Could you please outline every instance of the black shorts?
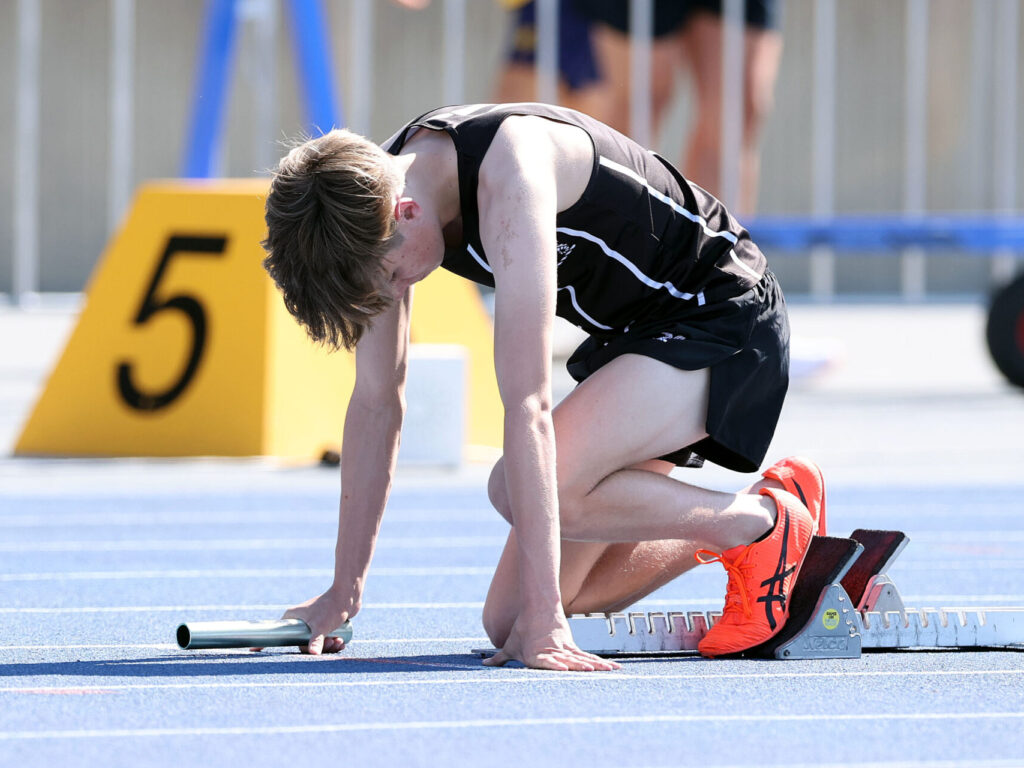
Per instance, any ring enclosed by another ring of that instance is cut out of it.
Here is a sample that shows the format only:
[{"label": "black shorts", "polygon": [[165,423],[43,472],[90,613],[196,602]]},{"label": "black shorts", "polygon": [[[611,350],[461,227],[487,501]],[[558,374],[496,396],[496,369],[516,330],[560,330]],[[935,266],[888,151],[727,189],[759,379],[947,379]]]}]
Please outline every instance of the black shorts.
[{"label": "black shorts", "polygon": [[[653,36],[660,37],[674,33],[685,26],[689,19],[695,12],[702,11],[721,16],[723,12],[723,0],[655,0]],[[629,32],[629,0],[575,0],[577,11],[588,20],[604,23],[624,33]],[[779,0],[746,0],[744,13],[746,26],[758,29],[776,29],[779,25]]]},{"label": "black shorts", "polygon": [[709,437],[661,458],[682,466],[702,466],[704,458],[734,471],[753,472],[760,467],[774,434],[789,385],[789,323],[784,298],[775,276],[767,270],[761,281],[746,292],[732,298],[697,306],[667,321],[607,339],[589,337],[571,356],[566,366],[573,378],[580,382],[619,355],[630,354],[645,355],[684,370],[710,369],[710,390],[706,428]]},{"label": "black shorts", "polygon": [[[559,73],[570,90],[577,91],[601,80],[590,36],[589,22],[576,12],[571,0],[559,0],[558,38]],[[510,34],[511,38],[507,58],[511,62],[533,66],[536,62],[536,3],[531,0],[516,10]]]}]

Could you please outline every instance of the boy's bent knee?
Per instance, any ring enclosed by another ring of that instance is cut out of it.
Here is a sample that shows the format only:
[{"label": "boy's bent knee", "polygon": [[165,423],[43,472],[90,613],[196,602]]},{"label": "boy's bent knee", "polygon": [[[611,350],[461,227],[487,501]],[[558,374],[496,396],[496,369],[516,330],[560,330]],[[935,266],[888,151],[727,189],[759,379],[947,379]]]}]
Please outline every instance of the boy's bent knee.
[{"label": "boy's bent knee", "polygon": [[495,608],[489,600],[485,605],[482,614],[482,622],[485,633],[494,647],[499,649],[503,647],[511,630],[511,622],[506,612]]}]

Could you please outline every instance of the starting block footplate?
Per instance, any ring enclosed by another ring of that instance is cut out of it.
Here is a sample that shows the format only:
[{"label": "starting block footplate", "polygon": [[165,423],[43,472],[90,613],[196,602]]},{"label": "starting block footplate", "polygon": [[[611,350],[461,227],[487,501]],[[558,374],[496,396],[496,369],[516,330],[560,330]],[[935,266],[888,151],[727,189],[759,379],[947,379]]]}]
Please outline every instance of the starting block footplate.
[{"label": "starting block footplate", "polygon": [[[910,540],[903,532],[858,529],[849,538],[815,537],[790,599],[790,618],[781,632],[769,641],[740,655],[792,660],[859,658],[863,650],[884,650],[999,648],[1024,650],[1024,607],[906,608],[896,587],[886,572]],[[696,654],[700,640],[721,616],[721,612],[671,611],[569,615],[568,622],[578,647],[600,656]],[[472,652],[486,657],[495,653],[494,649],[476,649]]]}]

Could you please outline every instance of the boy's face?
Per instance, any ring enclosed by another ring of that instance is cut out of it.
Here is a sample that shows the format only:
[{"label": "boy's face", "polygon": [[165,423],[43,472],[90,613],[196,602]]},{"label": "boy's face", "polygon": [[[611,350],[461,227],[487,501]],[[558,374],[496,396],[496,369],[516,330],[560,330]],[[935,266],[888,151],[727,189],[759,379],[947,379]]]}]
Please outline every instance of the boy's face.
[{"label": "boy's face", "polygon": [[400,300],[412,284],[423,279],[441,264],[444,254],[443,236],[439,227],[431,225],[422,208],[411,198],[401,198],[396,202],[395,214],[398,225],[398,242],[383,255],[383,262],[395,300]]}]

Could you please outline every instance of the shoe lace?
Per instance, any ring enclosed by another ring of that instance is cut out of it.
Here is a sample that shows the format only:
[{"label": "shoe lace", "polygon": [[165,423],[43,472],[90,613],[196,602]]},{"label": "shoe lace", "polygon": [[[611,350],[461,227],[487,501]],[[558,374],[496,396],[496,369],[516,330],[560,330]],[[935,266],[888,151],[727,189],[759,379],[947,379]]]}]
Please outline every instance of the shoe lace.
[{"label": "shoe lace", "polygon": [[724,554],[704,549],[697,550],[694,556],[698,563],[705,565],[720,562],[726,570],[728,574],[727,590],[723,615],[738,607],[742,609],[746,618],[751,618],[752,611],[746,586],[747,576],[750,566],[744,562],[750,547],[744,547],[740,554],[733,560],[726,559]]}]

